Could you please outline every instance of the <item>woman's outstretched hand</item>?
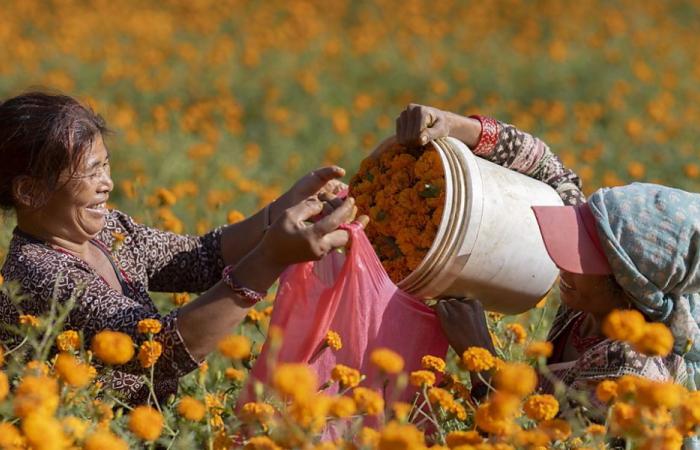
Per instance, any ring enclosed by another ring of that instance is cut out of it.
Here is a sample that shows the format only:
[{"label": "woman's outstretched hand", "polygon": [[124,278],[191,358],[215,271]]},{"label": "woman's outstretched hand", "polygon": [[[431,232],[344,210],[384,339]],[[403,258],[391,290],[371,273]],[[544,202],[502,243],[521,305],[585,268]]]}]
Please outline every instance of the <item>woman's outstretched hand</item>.
[{"label": "woman's outstretched hand", "polygon": [[[320,259],[333,249],[346,246],[349,240],[349,232],[338,228],[343,224],[351,222],[354,218],[356,213],[355,202],[353,198],[348,198],[338,207],[318,221],[311,223],[310,219],[322,213],[325,204],[316,196],[311,196],[285,211],[272,225],[261,242],[261,250],[273,264],[286,266],[295,263]],[[363,227],[366,223],[366,217],[357,220]]]},{"label": "woman's outstretched hand", "polygon": [[488,328],[485,313],[480,301],[473,299],[441,299],[435,307],[442,328],[449,343],[459,356],[469,347],[483,347],[495,355],[495,349]]},{"label": "woman's outstretched hand", "polygon": [[431,140],[451,136],[461,140],[468,146],[473,148],[477,144],[481,131],[481,124],[478,120],[441,110],[433,107],[411,103],[399,115],[396,120],[396,131],[397,141],[404,146],[410,147],[423,146]]},{"label": "woman's outstretched hand", "polygon": [[314,196],[327,203],[324,207],[324,214],[328,213],[342,204],[342,199],[337,198],[338,194],[347,190],[348,186],[339,179],[345,175],[345,170],[337,166],[326,166],[310,172],[297,181],[290,189],[277,200],[271,204],[271,215],[273,221],[283,213],[287,209],[293,207],[308,198]]}]

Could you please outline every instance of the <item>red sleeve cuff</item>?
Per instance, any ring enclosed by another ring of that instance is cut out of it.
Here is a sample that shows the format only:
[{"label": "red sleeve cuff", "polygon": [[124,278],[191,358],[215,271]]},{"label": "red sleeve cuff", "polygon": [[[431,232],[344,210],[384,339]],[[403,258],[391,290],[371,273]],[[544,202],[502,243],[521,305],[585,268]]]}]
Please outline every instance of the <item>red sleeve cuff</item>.
[{"label": "red sleeve cuff", "polygon": [[479,120],[481,124],[481,131],[477,143],[472,151],[475,155],[484,156],[493,152],[498,142],[499,128],[499,123],[495,119],[485,116],[477,115],[473,115],[468,117]]}]

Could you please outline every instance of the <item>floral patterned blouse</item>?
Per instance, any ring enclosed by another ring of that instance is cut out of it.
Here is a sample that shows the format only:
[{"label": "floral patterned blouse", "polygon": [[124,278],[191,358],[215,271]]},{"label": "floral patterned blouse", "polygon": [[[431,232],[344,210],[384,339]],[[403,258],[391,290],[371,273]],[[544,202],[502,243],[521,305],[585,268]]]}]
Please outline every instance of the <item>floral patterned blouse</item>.
[{"label": "floral patterned blouse", "polygon": [[[49,311],[52,301],[63,303],[74,297],[76,302],[63,328],[82,331],[87,349],[94,334],[105,329],[119,331],[129,334],[137,345],[145,338],[137,332],[137,324],[141,319],[152,318],[162,321],[162,330],[154,337],[163,345],[163,353],[154,368],[154,390],[159,399],[164,399],[177,392],[178,378],[198,367],[199,363],[188,351],[177,328],[178,309],[164,315],[160,315],[148,291],[177,292],[203,292],[219,281],[224,264],[221,251],[221,228],[200,237],[179,235],[147,227],[136,223],[127,214],[114,210],[108,213],[105,227],[93,242],[111,257],[123,292],[114,289],[84,261],[70,254],[58,250],[16,229],[10,242],[8,254],[1,272],[6,281],[18,280],[23,298],[16,306],[6,294],[0,294],[0,340],[7,348],[18,344],[18,337],[10,333],[2,324],[16,325],[20,314],[42,315]],[[127,403],[138,404],[148,399],[148,388],[141,377],[146,373],[136,358],[129,363],[116,367],[103,382],[118,393]]]},{"label": "floral patterned blouse", "polygon": [[[616,378],[626,374],[635,375],[658,381],[673,381],[680,384],[686,384],[687,374],[683,358],[673,353],[666,357],[650,357],[634,351],[628,344],[607,339],[601,339],[590,345],[575,361],[562,362],[556,349],[561,349],[585,312],[571,310],[562,304],[558,311],[547,339],[554,344],[555,351],[548,362],[551,373],[568,388],[589,393],[588,398],[594,408],[601,407],[592,392],[599,381]],[[473,116],[482,122],[482,136],[472,152],[502,166],[525,174],[548,184],[557,191],[566,205],[576,205],[586,202],[579,177],[572,171],[564,166],[543,141],[508,124],[484,116]],[[541,377],[541,390],[553,392],[553,383]]]}]

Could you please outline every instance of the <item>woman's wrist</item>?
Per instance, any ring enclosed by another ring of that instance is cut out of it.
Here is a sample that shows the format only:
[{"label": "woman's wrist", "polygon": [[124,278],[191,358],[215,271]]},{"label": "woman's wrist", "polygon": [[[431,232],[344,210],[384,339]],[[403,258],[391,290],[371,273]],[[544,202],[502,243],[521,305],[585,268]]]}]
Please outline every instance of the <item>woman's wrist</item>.
[{"label": "woman's wrist", "polygon": [[266,292],[274,283],[284,270],[286,266],[280,264],[275,261],[261,244],[260,244],[239,261],[231,270],[230,274],[240,285],[257,292]]},{"label": "woman's wrist", "polygon": [[478,144],[481,133],[481,122],[473,117],[467,117],[450,112],[448,112],[447,115],[450,136],[454,137],[465,143],[468,147],[473,148]]}]

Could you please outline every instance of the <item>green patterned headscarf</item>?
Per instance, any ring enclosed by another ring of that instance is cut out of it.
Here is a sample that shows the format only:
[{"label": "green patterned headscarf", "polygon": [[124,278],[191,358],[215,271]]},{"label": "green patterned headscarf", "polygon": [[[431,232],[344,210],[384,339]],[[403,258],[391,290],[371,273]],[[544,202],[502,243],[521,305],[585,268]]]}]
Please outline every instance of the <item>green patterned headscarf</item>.
[{"label": "green patterned headscarf", "polygon": [[671,330],[675,338],[674,351],[684,357],[689,371],[689,379],[694,390],[700,383],[700,195],[653,184],[635,183],[627,186],[600,189],[589,198],[589,206],[595,216],[602,245],[617,281],[632,298],[637,308],[652,320],[665,323]]}]

